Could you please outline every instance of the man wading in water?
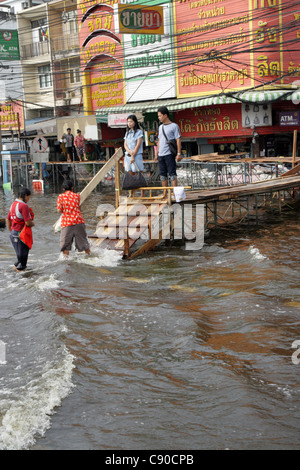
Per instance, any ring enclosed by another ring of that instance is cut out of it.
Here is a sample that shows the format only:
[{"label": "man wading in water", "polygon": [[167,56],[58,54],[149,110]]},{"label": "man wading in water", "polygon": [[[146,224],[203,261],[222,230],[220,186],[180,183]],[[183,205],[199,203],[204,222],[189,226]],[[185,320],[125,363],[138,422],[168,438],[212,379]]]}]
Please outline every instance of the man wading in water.
[{"label": "man wading in water", "polygon": [[72,247],[73,240],[75,240],[76,249],[80,252],[85,251],[89,256],[90,252],[90,248],[85,227],[85,223],[80,210],[80,194],[75,194],[72,180],[66,180],[63,184],[64,193],[58,196],[57,205],[57,212],[62,213],[61,226],[60,251],[67,257]]},{"label": "man wading in water", "polygon": [[35,225],[33,221],[34,216],[32,211],[27,204],[28,204],[31,194],[30,189],[21,187],[19,191],[18,197],[11,207],[7,219],[7,226],[11,233],[10,236],[11,241],[17,256],[17,261],[14,265],[17,271],[21,271],[26,270],[29,252],[32,246],[32,235],[31,228]]}]

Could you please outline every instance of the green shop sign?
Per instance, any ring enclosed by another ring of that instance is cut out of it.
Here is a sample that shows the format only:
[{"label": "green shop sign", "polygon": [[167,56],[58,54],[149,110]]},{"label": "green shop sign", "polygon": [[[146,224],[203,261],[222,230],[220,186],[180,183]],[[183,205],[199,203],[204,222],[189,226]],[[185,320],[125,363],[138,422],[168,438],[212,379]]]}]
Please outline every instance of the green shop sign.
[{"label": "green shop sign", "polygon": [[16,30],[0,30],[0,60],[20,60],[18,33]]}]

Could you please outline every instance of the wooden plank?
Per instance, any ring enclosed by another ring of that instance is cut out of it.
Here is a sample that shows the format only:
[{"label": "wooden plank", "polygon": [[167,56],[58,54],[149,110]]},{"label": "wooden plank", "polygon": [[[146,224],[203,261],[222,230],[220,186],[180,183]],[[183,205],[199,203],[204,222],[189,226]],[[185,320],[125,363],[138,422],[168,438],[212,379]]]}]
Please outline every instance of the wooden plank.
[{"label": "wooden plank", "polygon": [[[277,164],[292,163],[293,161],[293,157],[262,157],[258,158],[244,157],[239,157],[240,154],[234,154],[230,157],[225,155],[216,157],[201,158],[201,156],[191,156],[191,160],[200,162],[217,163],[257,163],[274,164],[279,163]],[[296,162],[300,162],[299,156],[296,160]]]},{"label": "wooden plank", "polygon": [[[83,190],[80,194],[80,206],[86,200],[91,193],[96,187],[104,178],[109,171],[115,166],[116,162],[117,162],[123,157],[123,153],[122,148],[119,148],[115,153],[108,161],[99,171],[92,179]],[[53,230],[54,229],[56,224],[57,224],[58,220],[57,221],[53,226]]]},{"label": "wooden plank", "polygon": [[83,190],[80,194],[81,200],[80,199],[80,204],[82,204],[96,187],[104,178],[106,175],[116,164],[123,156],[123,153],[122,148],[119,148],[115,153],[108,161],[99,171],[89,183]]},{"label": "wooden plank", "polygon": [[283,178],[291,176],[296,174],[300,172],[300,164],[297,165],[293,168],[282,175],[281,174],[280,178]]},{"label": "wooden plank", "polygon": [[300,176],[296,176],[294,177],[278,178],[239,186],[235,187],[223,187],[207,190],[188,192],[187,197],[182,203],[198,202],[198,203],[216,200],[237,197],[245,195],[257,194],[267,192],[294,188],[300,185]]}]

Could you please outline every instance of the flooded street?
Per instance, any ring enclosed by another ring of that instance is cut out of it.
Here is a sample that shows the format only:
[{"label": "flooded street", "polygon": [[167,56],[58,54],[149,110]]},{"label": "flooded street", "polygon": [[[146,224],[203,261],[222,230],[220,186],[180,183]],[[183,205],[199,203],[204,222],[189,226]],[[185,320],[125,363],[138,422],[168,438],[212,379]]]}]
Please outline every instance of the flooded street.
[{"label": "flooded street", "polygon": [[[0,313],[0,341],[6,344],[6,363],[0,364],[0,449],[40,449],[51,450],[74,449],[165,450],[188,449],[299,449],[300,364],[292,360],[293,342],[300,339],[300,258],[299,212],[284,213],[277,221],[254,230],[208,240],[201,251],[186,251],[181,248],[161,246],[153,252],[129,262],[122,261],[118,253],[94,249],[91,257],[73,253],[69,260],[62,260],[59,253],[59,235],[54,234],[52,227],[57,218],[56,207],[57,194],[33,194],[30,204],[35,213],[34,243],[26,273],[16,273],[12,268],[15,258],[7,230],[0,230]],[[103,202],[114,202],[114,193],[93,193],[81,208],[90,235],[97,225],[96,208]],[[12,201],[10,195],[0,192],[0,216],[6,216]]]}]

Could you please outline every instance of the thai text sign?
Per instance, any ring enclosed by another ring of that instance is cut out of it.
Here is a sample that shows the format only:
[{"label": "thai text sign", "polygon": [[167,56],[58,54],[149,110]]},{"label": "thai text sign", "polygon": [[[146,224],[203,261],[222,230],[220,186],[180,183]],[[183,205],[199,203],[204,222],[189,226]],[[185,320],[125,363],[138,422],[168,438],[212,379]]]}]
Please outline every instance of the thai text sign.
[{"label": "thai text sign", "polygon": [[179,126],[182,137],[205,137],[230,136],[234,137],[244,135],[248,135],[252,134],[252,130],[243,128],[242,126],[241,105],[229,104],[227,105],[213,106],[200,108],[196,108],[179,112],[175,114],[175,121]]},{"label": "thai text sign", "polygon": [[[168,0],[160,1],[163,5],[164,35],[157,32],[150,34],[138,31],[134,34],[126,34],[122,35],[124,58],[124,63],[126,96],[127,102],[133,102],[156,99],[158,97],[169,98],[176,97],[175,70],[175,58],[173,30],[172,3]],[[143,1],[139,0],[138,3],[143,3]],[[151,5],[156,3],[152,0]],[[138,7],[137,2],[134,6]]]},{"label": "thai text sign", "polygon": [[122,34],[135,34],[139,33],[146,34],[164,34],[164,27],[163,6],[124,5],[119,4],[114,6],[116,18],[116,32]]},{"label": "thai text sign", "polygon": [[78,0],[78,17],[80,49],[81,69],[83,80],[84,108],[90,113],[94,112],[98,108],[117,106],[125,103],[124,71],[123,64],[123,55],[122,40],[121,36],[116,33],[114,9],[112,5],[101,0],[89,3],[84,0]]},{"label": "thai text sign", "polygon": [[115,128],[125,128],[127,127],[127,123],[128,113],[126,114],[108,114],[108,127]]},{"label": "thai text sign", "polygon": [[1,129],[10,131],[11,130],[19,130],[17,129],[24,130],[23,103],[18,101],[19,102],[10,102],[0,103],[0,117]]},{"label": "thai text sign", "polygon": [[178,0],[175,4],[175,32],[177,56],[177,77],[178,97],[198,96],[202,94],[240,90],[263,84],[267,86],[291,83],[300,75],[300,52],[298,46],[300,35],[300,17],[298,4],[289,0],[242,0],[235,2],[228,0]]},{"label": "thai text sign", "polygon": [[16,30],[0,30],[0,60],[20,60],[18,33]]}]

